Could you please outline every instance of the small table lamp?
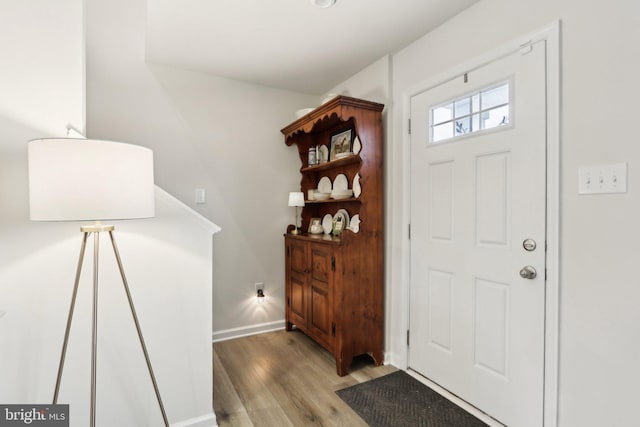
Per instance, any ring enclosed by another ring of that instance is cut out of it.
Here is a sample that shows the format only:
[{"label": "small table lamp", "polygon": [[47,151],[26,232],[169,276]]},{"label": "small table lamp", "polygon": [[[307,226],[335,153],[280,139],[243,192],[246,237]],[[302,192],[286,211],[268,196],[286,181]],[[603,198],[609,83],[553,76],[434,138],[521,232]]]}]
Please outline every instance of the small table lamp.
[{"label": "small table lamp", "polygon": [[295,207],[294,226],[294,230],[291,231],[291,234],[297,235],[299,232],[297,225],[298,214],[297,207],[304,207],[305,203],[304,202],[304,194],[301,192],[290,192],[289,195],[288,206]]},{"label": "small table lamp", "polygon": [[142,334],[113,234],[114,226],[101,224],[100,220],[147,218],[155,216],[154,197],[153,154],[151,150],[140,146],[114,142],[80,139],[59,138],[32,140],[28,144],[30,219],[37,221],[70,221],[87,220],[96,221],[94,225],[80,227],[83,236],[56,383],[53,404],[57,403],[69,336],[88,235],[93,234],[94,247],[93,266],[93,303],[92,326],[90,426],[95,427],[98,285],[98,269],[99,237],[101,232],[108,232],[115,255],[129,305],[165,425],[169,425]]}]

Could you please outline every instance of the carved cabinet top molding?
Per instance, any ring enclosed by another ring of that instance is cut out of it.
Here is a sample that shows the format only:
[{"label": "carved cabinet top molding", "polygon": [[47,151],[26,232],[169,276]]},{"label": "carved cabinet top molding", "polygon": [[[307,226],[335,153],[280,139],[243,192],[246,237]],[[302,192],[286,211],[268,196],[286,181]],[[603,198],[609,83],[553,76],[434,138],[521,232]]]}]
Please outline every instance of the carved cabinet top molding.
[{"label": "carved cabinet top molding", "polygon": [[340,95],[313,110],[284,128],[280,131],[285,135],[285,143],[289,146],[295,142],[290,138],[298,133],[308,133],[328,129],[337,125],[340,121],[345,122],[351,119],[356,119],[357,111],[368,110],[382,112],[385,105],[373,102]]}]

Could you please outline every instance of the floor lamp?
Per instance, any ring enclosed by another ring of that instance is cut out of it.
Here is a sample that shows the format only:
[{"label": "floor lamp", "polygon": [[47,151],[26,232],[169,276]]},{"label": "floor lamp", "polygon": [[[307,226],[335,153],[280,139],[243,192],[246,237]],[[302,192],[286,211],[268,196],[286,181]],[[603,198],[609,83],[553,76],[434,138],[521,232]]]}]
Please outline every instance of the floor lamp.
[{"label": "floor lamp", "polygon": [[94,249],[93,258],[93,300],[92,323],[90,425],[95,427],[96,411],[96,393],[98,285],[99,239],[101,233],[108,233],[113,248],[131,312],[165,426],[169,424],[150,361],[113,233],[114,225],[104,225],[99,221],[108,220],[147,218],[155,216],[154,201],[153,154],[151,150],[139,146],[114,142],[82,139],[59,138],[32,140],[28,144],[30,219],[38,221],[67,221],[88,220],[95,221],[94,225],[80,227],[83,235],[56,382],[53,403],[57,403],[86,245],[89,235],[93,236]]}]

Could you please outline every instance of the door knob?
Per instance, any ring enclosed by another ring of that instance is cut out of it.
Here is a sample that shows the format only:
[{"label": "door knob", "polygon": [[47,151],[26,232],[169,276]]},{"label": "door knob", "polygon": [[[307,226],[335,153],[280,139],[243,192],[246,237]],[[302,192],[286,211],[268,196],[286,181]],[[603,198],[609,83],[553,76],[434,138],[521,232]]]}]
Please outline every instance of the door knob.
[{"label": "door knob", "polygon": [[536,269],[532,266],[529,265],[522,268],[519,273],[521,277],[527,279],[531,280],[536,278],[537,274],[537,273]]}]

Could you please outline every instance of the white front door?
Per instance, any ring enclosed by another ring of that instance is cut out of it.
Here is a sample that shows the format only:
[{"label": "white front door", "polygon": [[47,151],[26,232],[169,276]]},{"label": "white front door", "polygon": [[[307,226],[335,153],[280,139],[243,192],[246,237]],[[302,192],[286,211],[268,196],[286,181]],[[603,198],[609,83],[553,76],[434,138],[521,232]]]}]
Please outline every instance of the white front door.
[{"label": "white front door", "polygon": [[[503,423],[515,427],[543,426],[543,381],[544,359],[546,165],[545,42],[541,41],[413,97],[411,103],[411,287],[409,367]],[[529,271],[537,271],[537,277],[521,277]]]}]

